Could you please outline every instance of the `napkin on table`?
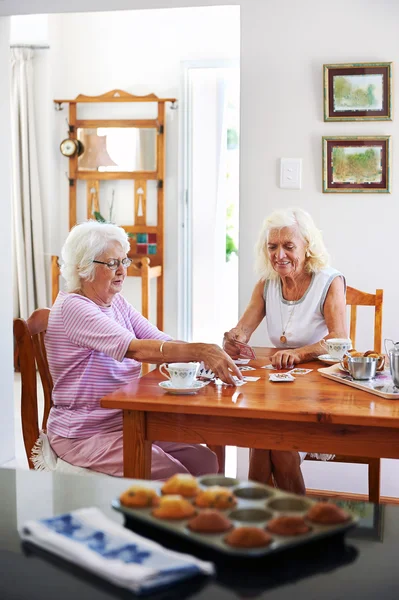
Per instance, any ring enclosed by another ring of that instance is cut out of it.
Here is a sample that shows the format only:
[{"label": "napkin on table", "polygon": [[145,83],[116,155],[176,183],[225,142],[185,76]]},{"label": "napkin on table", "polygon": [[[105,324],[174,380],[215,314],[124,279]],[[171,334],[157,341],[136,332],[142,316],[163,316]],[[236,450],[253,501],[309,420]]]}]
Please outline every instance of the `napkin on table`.
[{"label": "napkin on table", "polygon": [[149,593],[197,574],[211,575],[215,572],[213,563],[200,560],[192,556],[172,551],[129,530],[109,519],[98,509],[93,507],[80,509],[56,517],[26,522],[19,532],[22,539],[40,547],[84,568],[118,586],[127,588],[138,594]]}]

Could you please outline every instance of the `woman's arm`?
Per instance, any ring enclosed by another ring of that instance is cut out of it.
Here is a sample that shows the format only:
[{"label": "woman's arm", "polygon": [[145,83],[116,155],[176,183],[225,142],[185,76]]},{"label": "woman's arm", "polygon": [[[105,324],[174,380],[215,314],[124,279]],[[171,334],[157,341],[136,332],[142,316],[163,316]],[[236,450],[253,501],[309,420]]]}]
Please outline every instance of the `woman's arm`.
[{"label": "woman's arm", "polygon": [[242,380],[242,374],[230,357],[216,344],[194,343],[179,342],[175,341],[143,340],[133,339],[130,343],[126,353],[126,357],[142,362],[147,362],[157,364],[165,362],[180,362],[201,361],[214,372],[216,376],[226,383],[234,384],[233,375]]},{"label": "woman's arm", "polygon": [[224,334],[223,347],[226,352],[233,358],[238,358],[240,351],[234,342],[235,340],[246,343],[248,342],[252,334],[265,316],[265,303],[263,295],[263,291],[265,283],[262,279],[256,285],[254,289],[249,303],[244,313],[235,327]]},{"label": "woman's arm", "polygon": [[[346,311],[345,291],[344,282],[342,277],[336,277],[332,282],[328,291],[324,305],[324,315],[329,334],[325,336],[324,340],[331,338],[347,338]],[[277,368],[289,368],[299,363],[314,359],[321,354],[326,353],[322,341],[295,349],[278,350],[271,358],[272,364]]]}]

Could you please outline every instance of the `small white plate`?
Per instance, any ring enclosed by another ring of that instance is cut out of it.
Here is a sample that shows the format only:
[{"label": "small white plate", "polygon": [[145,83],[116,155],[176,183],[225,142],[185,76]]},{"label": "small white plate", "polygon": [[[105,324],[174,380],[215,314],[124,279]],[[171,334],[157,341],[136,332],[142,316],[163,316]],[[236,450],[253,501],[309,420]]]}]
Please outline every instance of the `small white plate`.
[{"label": "small white plate", "polygon": [[191,387],[183,388],[175,388],[170,381],[163,381],[159,382],[159,386],[164,390],[172,394],[181,395],[193,394],[197,392],[208,384],[210,382],[205,382],[196,380]]},{"label": "small white plate", "polygon": [[324,354],[317,357],[318,359],[319,360],[328,364],[333,364],[340,363],[341,361],[341,359],[334,358],[332,357],[328,354]]}]

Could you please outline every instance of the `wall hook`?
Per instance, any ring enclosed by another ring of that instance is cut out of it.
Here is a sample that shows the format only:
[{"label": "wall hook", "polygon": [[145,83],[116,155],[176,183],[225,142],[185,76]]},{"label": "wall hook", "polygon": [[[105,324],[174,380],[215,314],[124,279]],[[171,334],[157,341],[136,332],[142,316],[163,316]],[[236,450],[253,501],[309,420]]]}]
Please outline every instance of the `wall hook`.
[{"label": "wall hook", "polygon": [[68,180],[70,188],[71,187],[75,186],[74,185],[74,179],[69,177],[68,173],[66,172],[65,171],[65,175]]},{"label": "wall hook", "polygon": [[75,129],[75,127],[70,125],[67,118],[65,118],[66,123],[67,125],[68,131],[69,133],[73,133]]}]

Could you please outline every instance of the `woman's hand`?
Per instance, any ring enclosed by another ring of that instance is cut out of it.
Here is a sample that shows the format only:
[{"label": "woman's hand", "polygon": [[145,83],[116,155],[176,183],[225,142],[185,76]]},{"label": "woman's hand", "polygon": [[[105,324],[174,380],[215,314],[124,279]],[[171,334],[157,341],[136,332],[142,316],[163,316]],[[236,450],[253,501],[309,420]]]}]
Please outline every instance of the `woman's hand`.
[{"label": "woman's hand", "polygon": [[297,349],[286,349],[282,350],[278,350],[275,354],[271,356],[271,361],[273,366],[277,369],[286,369],[293,368],[296,364],[300,363],[302,359],[300,354]]},{"label": "woman's hand", "polygon": [[231,356],[234,359],[238,359],[240,354],[240,350],[239,346],[235,344],[235,341],[239,341],[244,343],[248,342],[245,334],[236,327],[227,332],[224,333],[223,344],[223,348],[227,354]]},{"label": "woman's hand", "polygon": [[265,316],[265,303],[263,293],[265,282],[261,279],[255,286],[249,303],[243,315],[236,326],[232,329],[224,334],[223,345],[224,350],[234,359],[238,358],[240,354],[240,348],[233,342],[238,341],[248,343],[252,334]]},{"label": "woman's hand", "polygon": [[202,359],[206,368],[211,369],[219,379],[228,384],[236,385],[234,380],[233,375],[242,380],[242,375],[237,366],[226,352],[224,352],[217,344],[203,344]]}]

